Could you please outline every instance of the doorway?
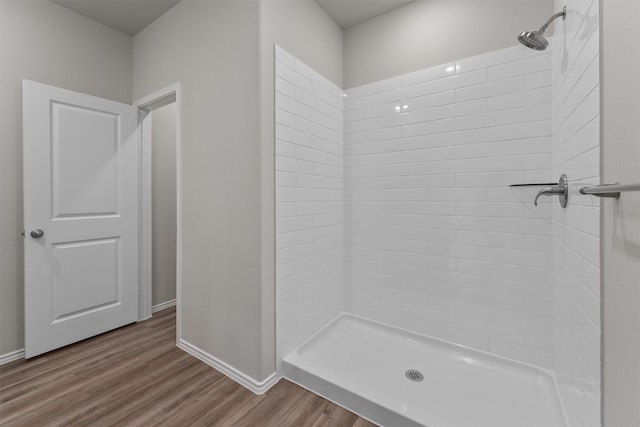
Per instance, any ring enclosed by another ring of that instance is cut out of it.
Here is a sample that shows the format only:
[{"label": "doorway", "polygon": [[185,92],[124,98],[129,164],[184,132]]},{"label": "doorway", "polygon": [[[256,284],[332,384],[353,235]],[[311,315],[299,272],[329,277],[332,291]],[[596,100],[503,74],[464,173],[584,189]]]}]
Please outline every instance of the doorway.
[{"label": "doorway", "polygon": [[151,276],[152,280],[152,313],[175,306],[176,250],[176,164],[175,156],[176,130],[176,106],[175,102],[151,111],[152,128],[151,159],[151,186],[152,246],[151,250],[152,260]]},{"label": "doorway", "polygon": [[180,145],[181,141],[180,128],[180,85],[176,83],[133,103],[140,110],[142,133],[141,156],[142,161],[140,185],[141,198],[140,269],[140,320],[151,317],[153,313],[176,306],[176,343],[181,335],[180,323],[181,253],[181,176]]}]

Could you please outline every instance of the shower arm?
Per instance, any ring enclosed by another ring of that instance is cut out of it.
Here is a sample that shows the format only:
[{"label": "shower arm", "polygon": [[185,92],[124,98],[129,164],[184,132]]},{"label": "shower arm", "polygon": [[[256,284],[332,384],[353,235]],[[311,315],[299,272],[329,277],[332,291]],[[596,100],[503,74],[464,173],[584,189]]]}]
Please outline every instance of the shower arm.
[{"label": "shower arm", "polygon": [[539,33],[542,34],[551,23],[557,18],[562,16],[563,20],[567,19],[566,18],[566,6],[564,6],[562,11],[555,14],[539,29]]}]

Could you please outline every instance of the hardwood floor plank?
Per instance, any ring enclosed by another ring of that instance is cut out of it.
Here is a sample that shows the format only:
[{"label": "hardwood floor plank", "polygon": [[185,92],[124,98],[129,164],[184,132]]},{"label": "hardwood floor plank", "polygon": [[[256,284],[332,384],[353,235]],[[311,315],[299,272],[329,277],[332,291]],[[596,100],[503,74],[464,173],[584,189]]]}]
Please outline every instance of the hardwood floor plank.
[{"label": "hardwood floor plank", "polygon": [[[199,416],[197,412],[192,410],[193,406],[188,410],[185,409],[195,402],[199,402],[202,395],[209,395],[213,388],[220,387],[225,378],[221,377],[212,382],[212,379],[205,375],[197,378],[188,385],[172,395],[167,396],[163,401],[159,399],[153,402],[147,407],[129,413],[126,417],[119,420],[122,425],[155,426],[165,424],[167,420],[174,414],[183,413],[182,419],[186,419],[185,414],[197,417]],[[208,406],[211,402],[206,402]]]},{"label": "hardwood floor plank", "polygon": [[[80,410],[85,411],[92,411],[94,406],[103,404],[103,396],[107,396],[111,399],[110,403],[114,404],[119,402],[118,396],[125,394],[137,385],[128,379],[134,377],[144,377],[147,370],[144,361],[134,357],[124,358],[114,357],[113,359],[101,358],[98,365],[92,363],[81,365],[78,371],[72,367],[65,367],[62,373],[53,372],[49,377],[43,376],[41,380],[35,380],[27,393],[21,393],[20,398],[14,400],[15,406],[7,405],[5,409],[13,412],[26,425],[34,421],[34,413],[30,410],[33,402],[39,402],[44,409],[37,414],[38,418],[53,422],[64,414],[74,413]],[[160,374],[170,374],[172,369],[177,368],[181,360],[168,349],[160,347],[151,351],[149,355],[156,362],[162,354],[168,354],[172,359],[164,359],[164,366],[160,367]],[[48,383],[53,383],[59,391],[55,393],[49,388]]]},{"label": "hardwood floor plank", "polygon": [[[257,397],[247,390],[237,386],[232,380],[227,379],[227,384],[231,390],[220,400],[213,398],[213,405],[209,402],[203,401],[203,403],[209,403],[209,408],[201,416],[194,420],[193,426],[227,426],[234,425],[241,416],[252,409],[258,401]],[[164,425],[168,426],[175,425],[170,422]],[[179,420],[180,416],[174,417],[174,419]]]},{"label": "hardwood floor plank", "polygon": [[357,420],[353,423],[352,427],[367,427],[374,426],[376,425],[372,423],[365,419],[361,418],[357,418]]},{"label": "hardwood floor plank", "polygon": [[263,395],[257,396],[217,371],[175,347],[175,308],[155,313],[152,319],[127,326],[26,361],[18,361],[0,366],[0,425],[15,427],[64,426],[223,426],[246,427],[265,426],[368,427],[374,425],[342,408],[283,379]]},{"label": "hardwood floor plank", "polygon": [[[297,393],[293,388],[293,384],[286,382],[278,387],[272,388],[262,400],[249,412],[239,419],[235,425],[245,427],[258,425],[269,426],[280,424],[283,425],[298,425],[296,421],[301,411],[306,408],[304,399],[307,393]],[[312,423],[311,414],[308,414],[308,420]],[[307,395],[318,397],[309,393]],[[313,408],[313,410],[317,410],[322,408]]]},{"label": "hardwood floor plank", "polygon": [[[349,427],[353,426],[355,422],[360,418],[355,414],[335,404],[327,405],[325,413],[331,421],[330,425],[344,427]],[[367,420],[366,425],[371,425]]]}]

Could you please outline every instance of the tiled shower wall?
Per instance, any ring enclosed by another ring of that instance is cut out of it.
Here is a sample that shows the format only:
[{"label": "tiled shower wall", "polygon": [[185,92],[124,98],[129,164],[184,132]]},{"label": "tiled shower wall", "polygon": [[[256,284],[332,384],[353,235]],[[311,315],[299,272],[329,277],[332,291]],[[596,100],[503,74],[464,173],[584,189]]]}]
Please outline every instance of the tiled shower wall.
[{"label": "tiled shower wall", "polygon": [[[559,380],[560,392],[571,426],[600,426],[600,332],[600,206],[598,197],[580,195],[577,191],[581,184],[599,184],[599,116],[599,0],[567,0],[567,21],[556,23],[553,41],[553,171],[554,177],[566,172],[572,189],[567,210],[553,205],[554,299],[555,324],[554,365]],[[561,10],[565,2],[555,1],[555,10]]]},{"label": "tiled shower wall", "polygon": [[532,198],[540,187],[509,188],[511,184],[551,182],[555,178],[551,172],[551,54],[538,54],[519,45],[509,48],[345,91],[345,278],[344,287],[346,311],[397,326],[549,368],[553,365],[553,317],[551,205],[547,197],[535,208]]},{"label": "tiled shower wall", "polygon": [[[344,146],[342,142],[342,104],[341,90],[282,50],[276,49],[277,351],[279,360],[343,309],[359,315],[554,369],[561,374],[563,400],[574,425],[586,425],[599,419],[599,338],[598,199],[578,195],[576,181],[598,183],[598,2],[582,2],[581,18],[569,15],[564,32],[554,38],[555,54],[533,52],[518,46],[348,90],[344,102]],[[562,172],[568,174],[573,187],[568,210],[560,209],[555,198],[543,198],[540,206],[534,207],[531,200],[539,187],[508,188],[509,184],[554,182]]]},{"label": "tiled shower wall", "polygon": [[277,361],[324,326],[342,311],[343,215],[343,111],[342,90],[277,46],[275,51],[276,129],[276,157],[275,161],[276,193],[276,349]]}]

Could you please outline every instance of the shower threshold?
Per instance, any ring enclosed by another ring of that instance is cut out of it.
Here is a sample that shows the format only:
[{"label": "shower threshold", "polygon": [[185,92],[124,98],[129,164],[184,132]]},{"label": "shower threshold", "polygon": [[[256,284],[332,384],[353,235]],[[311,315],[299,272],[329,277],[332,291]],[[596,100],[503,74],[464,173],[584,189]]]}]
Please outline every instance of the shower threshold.
[{"label": "shower threshold", "polygon": [[380,425],[391,427],[408,426],[451,427],[566,427],[553,376],[550,372],[511,360],[444,341],[427,337],[347,314],[343,314],[305,343],[283,359],[280,375]]}]

